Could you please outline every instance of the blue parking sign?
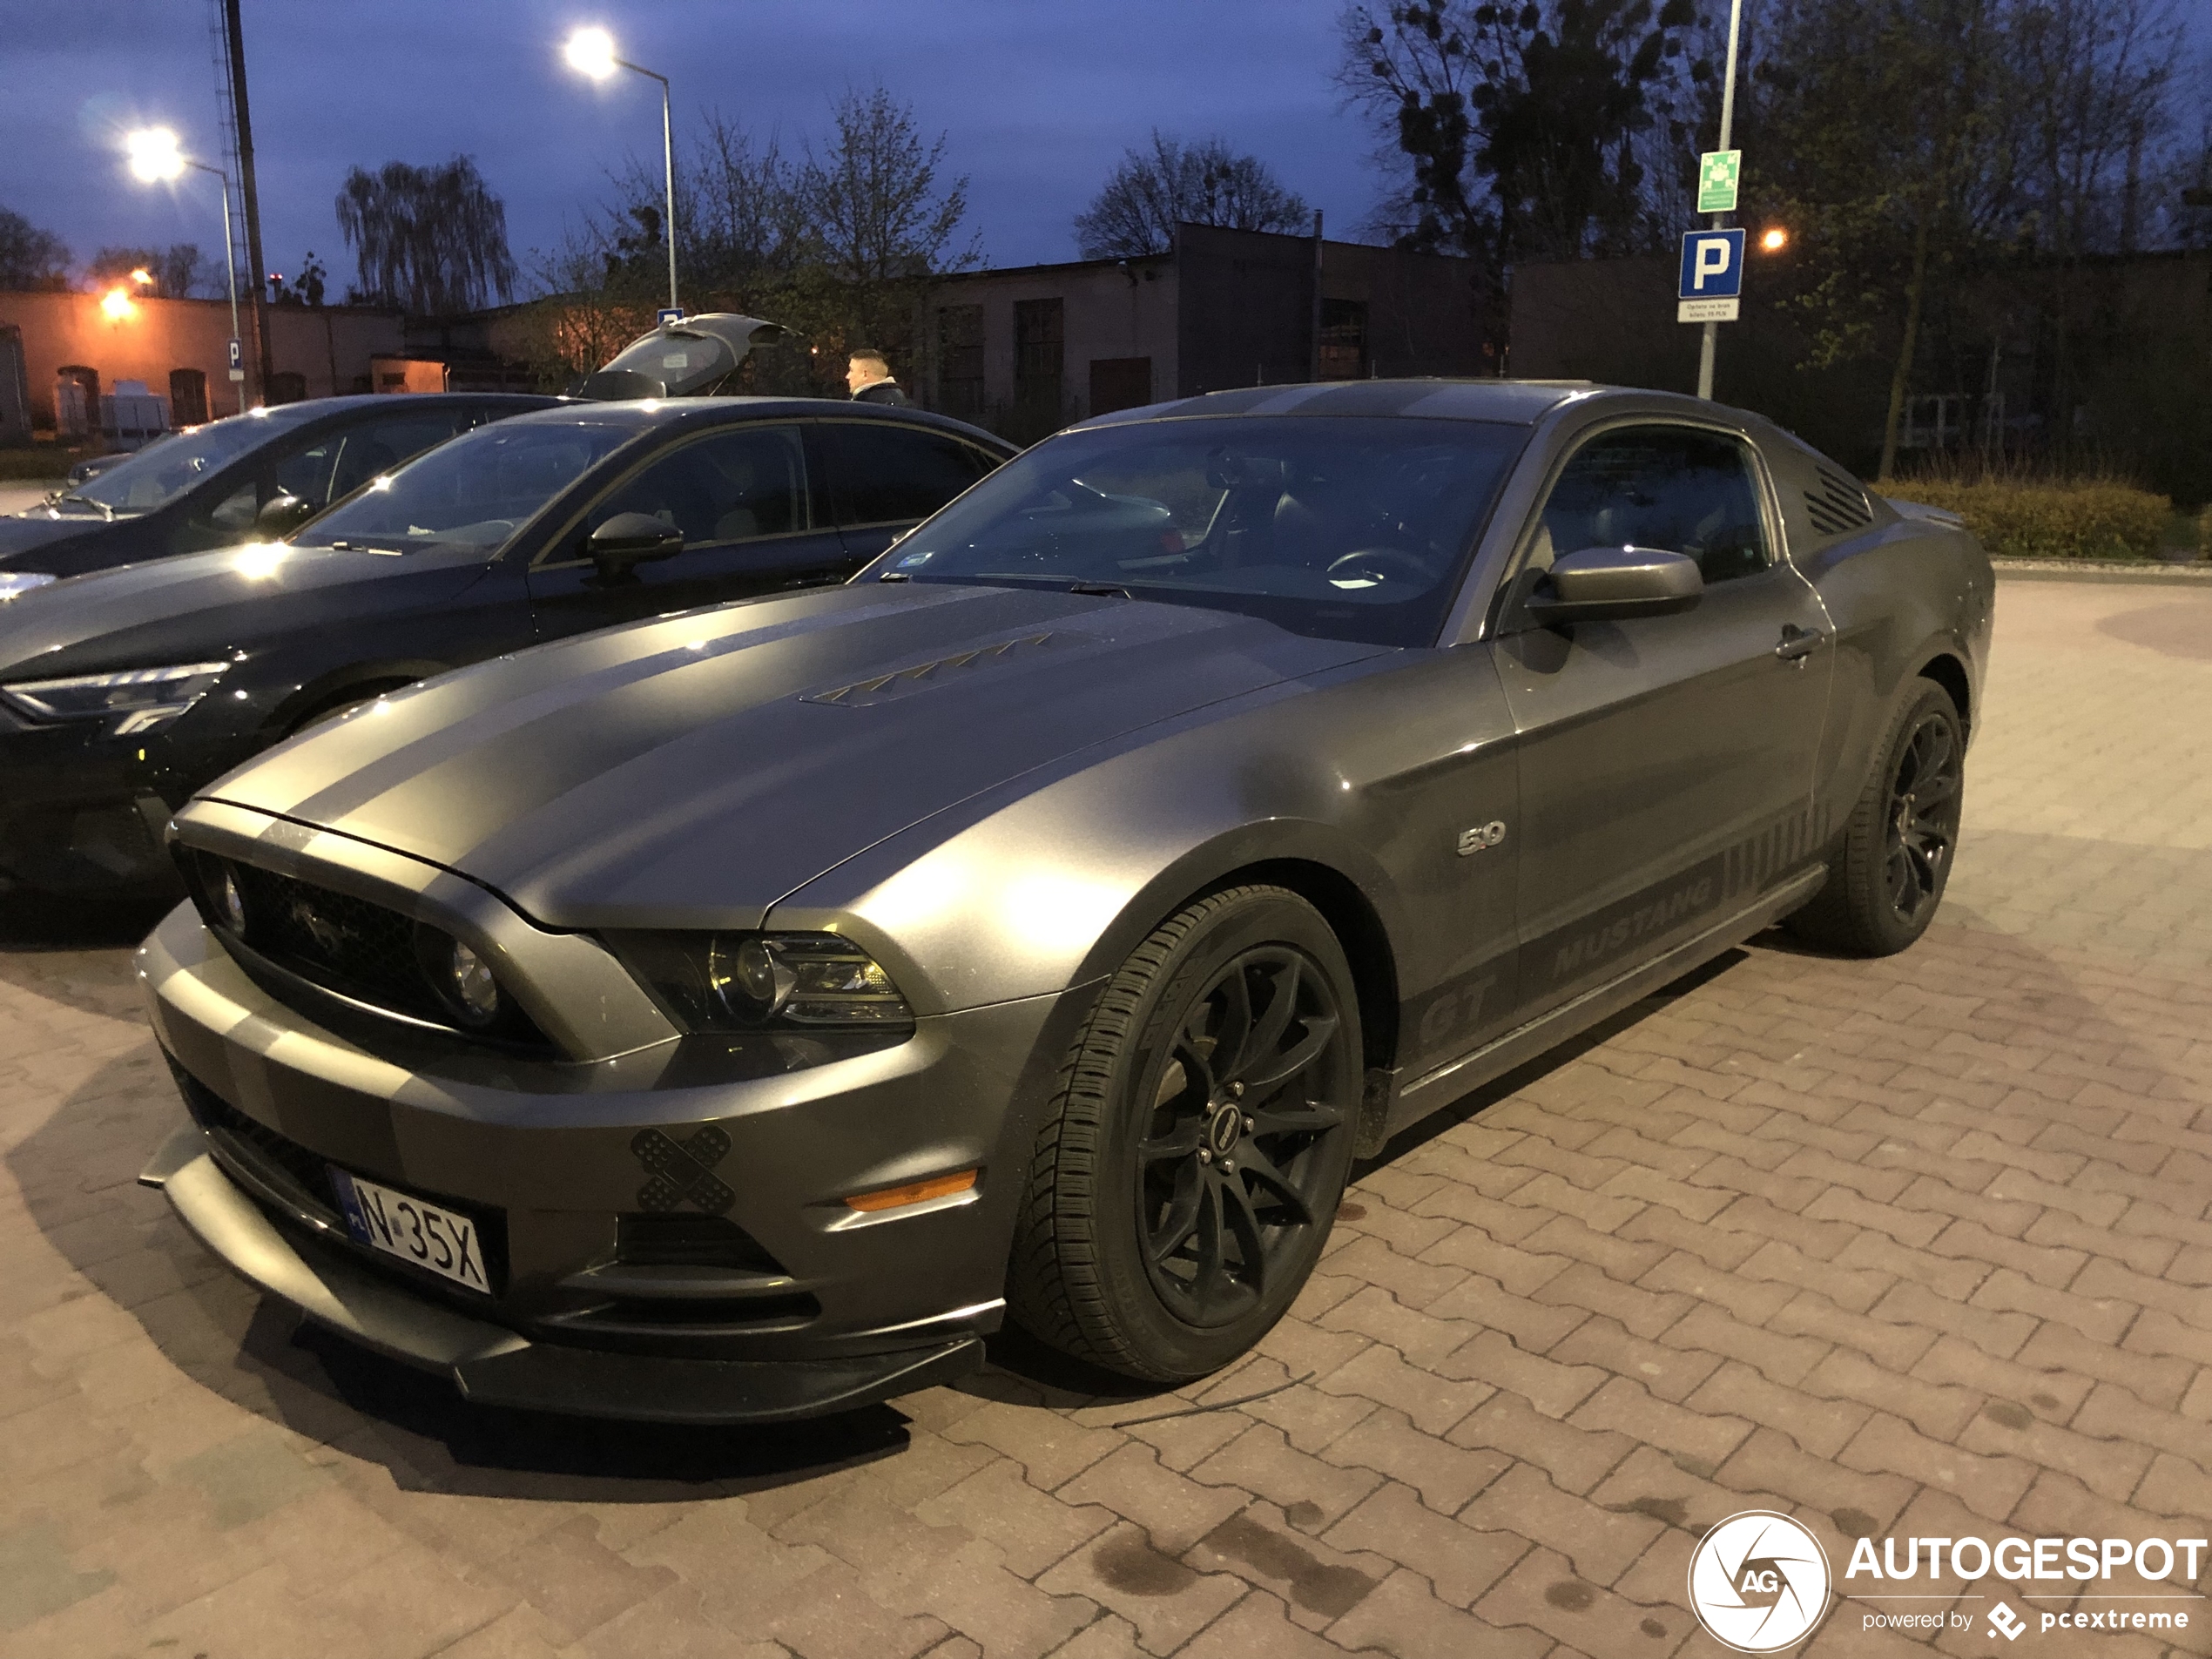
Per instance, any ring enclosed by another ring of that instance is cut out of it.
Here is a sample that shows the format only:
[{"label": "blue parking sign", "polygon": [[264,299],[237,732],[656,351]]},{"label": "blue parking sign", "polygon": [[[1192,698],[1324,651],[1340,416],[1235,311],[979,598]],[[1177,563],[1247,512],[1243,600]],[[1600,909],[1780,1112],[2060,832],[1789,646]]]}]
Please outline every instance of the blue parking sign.
[{"label": "blue parking sign", "polygon": [[1684,300],[1738,297],[1741,292],[1746,233],[1741,229],[1692,231],[1683,235],[1678,298]]}]

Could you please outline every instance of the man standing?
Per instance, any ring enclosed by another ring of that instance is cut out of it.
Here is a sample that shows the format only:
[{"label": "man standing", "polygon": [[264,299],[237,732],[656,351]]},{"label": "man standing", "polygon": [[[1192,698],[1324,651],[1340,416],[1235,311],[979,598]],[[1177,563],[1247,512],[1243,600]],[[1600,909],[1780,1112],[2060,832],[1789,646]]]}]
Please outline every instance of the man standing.
[{"label": "man standing", "polygon": [[911,401],[895,382],[884,354],[873,347],[862,347],[853,350],[848,358],[847,384],[853,400],[894,407],[911,407]]}]

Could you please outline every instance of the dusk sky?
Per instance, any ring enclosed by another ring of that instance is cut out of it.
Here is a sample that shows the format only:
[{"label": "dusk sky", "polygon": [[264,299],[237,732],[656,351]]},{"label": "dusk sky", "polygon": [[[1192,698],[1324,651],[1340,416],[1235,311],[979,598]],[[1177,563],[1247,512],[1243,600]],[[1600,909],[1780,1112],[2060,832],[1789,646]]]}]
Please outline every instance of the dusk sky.
[{"label": "dusk sky", "polygon": [[[1217,134],[1266,159],[1289,186],[1324,210],[1332,235],[1353,233],[1379,195],[1369,133],[1332,84],[1339,0],[1118,0],[1114,5],[1009,0],[688,0],[682,5],[613,0],[385,0],[343,6],[246,0],[243,10],[266,260],[286,273],[312,247],[330,268],[334,295],[354,276],[331,205],[348,166],[471,155],[503,201],[517,261],[560,240],[563,219],[610,193],[605,175],[634,155],[659,168],[658,88],[626,71],[599,87],[567,71],[558,49],[572,28],[589,22],[610,29],[623,55],[672,78],[678,146],[705,110],[781,136],[787,150],[824,130],[839,94],[879,79],[948,140],[949,170],[970,175],[970,222],[994,266],[1076,258],[1071,223],[1120,154],[1155,127],[1186,138]],[[219,260],[222,236],[216,184],[199,176],[175,188],[136,185],[122,167],[121,133],[139,124],[170,125],[199,152],[220,159],[217,91],[207,0],[78,0],[66,6],[8,0],[4,54],[10,93],[0,105],[0,203],[64,239],[82,262],[102,246],[193,242]]]}]

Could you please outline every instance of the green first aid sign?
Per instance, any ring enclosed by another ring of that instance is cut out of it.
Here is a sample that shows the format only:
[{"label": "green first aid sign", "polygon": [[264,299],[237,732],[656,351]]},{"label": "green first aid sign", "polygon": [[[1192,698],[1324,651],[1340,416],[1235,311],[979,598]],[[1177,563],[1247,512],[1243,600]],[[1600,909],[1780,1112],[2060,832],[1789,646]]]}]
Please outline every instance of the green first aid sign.
[{"label": "green first aid sign", "polygon": [[1698,173],[1696,212],[1701,214],[1730,212],[1737,209],[1741,166],[1741,150],[1701,153]]}]

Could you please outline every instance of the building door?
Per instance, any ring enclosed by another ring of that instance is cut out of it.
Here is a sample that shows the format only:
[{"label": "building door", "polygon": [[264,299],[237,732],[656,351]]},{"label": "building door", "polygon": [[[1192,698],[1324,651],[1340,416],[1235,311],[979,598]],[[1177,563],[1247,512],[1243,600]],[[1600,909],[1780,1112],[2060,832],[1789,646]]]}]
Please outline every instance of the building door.
[{"label": "building door", "polygon": [[1067,420],[1064,401],[1064,311],[1062,300],[1057,297],[1015,302],[1015,422],[1017,441],[1033,441],[1059,428]]},{"label": "building door", "polygon": [[206,376],[203,371],[196,368],[177,368],[169,374],[169,393],[173,424],[179,428],[205,423],[209,418]]},{"label": "building door", "polygon": [[1141,407],[1152,401],[1151,361],[1149,356],[1091,360],[1089,366],[1089,413],[1093,415]]}]

